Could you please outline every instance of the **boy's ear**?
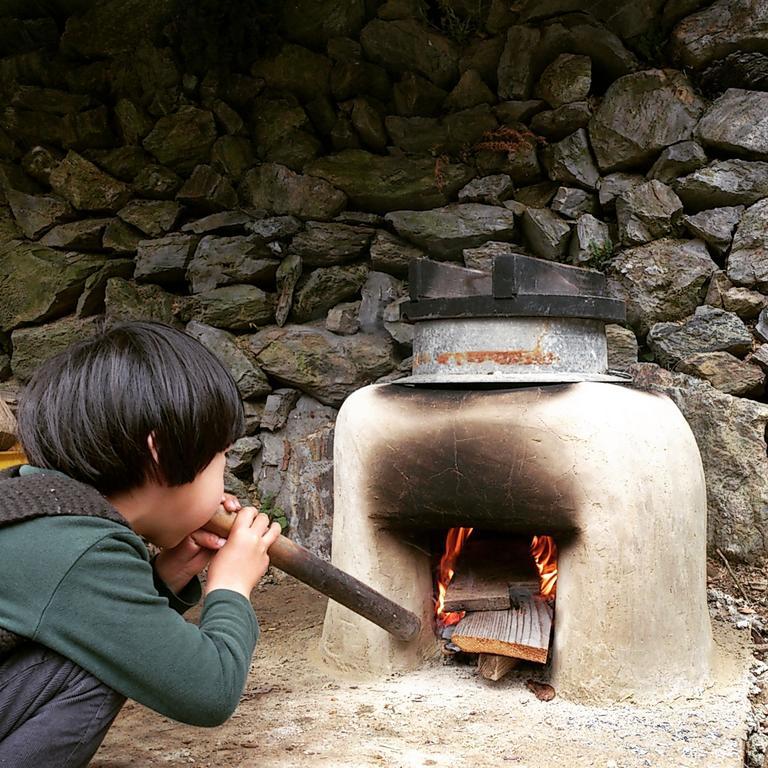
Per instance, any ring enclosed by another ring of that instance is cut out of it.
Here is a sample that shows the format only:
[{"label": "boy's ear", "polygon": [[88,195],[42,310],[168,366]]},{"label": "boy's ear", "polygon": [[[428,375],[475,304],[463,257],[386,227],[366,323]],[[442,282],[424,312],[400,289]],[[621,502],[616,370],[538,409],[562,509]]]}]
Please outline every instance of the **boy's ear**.
[{"label": "boy's ear", "polygon": [[147,445],[153,458],[155,464],[159,466],[159,456],[156,445],[154,432],[148,434],[147,439]]}]

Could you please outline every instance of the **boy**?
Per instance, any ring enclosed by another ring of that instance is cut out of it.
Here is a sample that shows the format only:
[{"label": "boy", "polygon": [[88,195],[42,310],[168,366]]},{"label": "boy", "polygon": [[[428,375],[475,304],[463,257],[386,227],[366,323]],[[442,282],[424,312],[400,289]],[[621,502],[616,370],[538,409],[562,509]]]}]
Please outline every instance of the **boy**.
[{"label": "boy", "polygon": [[[251,508],[241,509],[227,541],[201,529],[224,499],[225,451],[243,431],[243,409],[233,378],[207,349],[183,332],[162,324],[133,322],[115,326],[98,337],[76,344],[42,364],[26,388],[18,409],[19,437],[30,464],[7,471],[0,481],[0,766],[7,768],[73,768],[89,763],[127,696],[179,722],[203,726],[219,725],[233,713],[242,692],[259,629],[248,596],[268,567],[268,550],[281,528]],[[203,608],[198,627],[180,617],[202,597],[197,573],[209,565]],[[162,549],[152,561],[140,536]],[[235,499],[228,500],[229,510],[240,509]]]}]

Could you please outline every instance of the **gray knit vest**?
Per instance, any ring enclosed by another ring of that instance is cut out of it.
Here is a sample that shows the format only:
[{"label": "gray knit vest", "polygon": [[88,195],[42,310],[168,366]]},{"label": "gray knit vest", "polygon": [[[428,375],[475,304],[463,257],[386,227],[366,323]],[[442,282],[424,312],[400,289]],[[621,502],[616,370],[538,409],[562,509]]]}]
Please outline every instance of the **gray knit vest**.
[{"label": "gray knit vest", "polygon": [[[41,472],[19,477],[19,467],[0,471],[0,536],[2,536],[2,526],[10,525],[45,516],[74,515],[99,517],[130,527],[128,523],[110,503],[94,488],[59,474]],[[0,661],[24,643],[27,639],[0,627]]]}]

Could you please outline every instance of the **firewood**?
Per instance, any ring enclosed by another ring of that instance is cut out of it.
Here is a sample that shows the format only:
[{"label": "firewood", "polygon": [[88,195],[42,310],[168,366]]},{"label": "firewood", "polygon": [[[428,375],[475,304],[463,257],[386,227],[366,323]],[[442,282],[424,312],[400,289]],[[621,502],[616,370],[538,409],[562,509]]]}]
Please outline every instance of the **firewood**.
[{"label": "firewood", "polygon": [[519,665],[519,661],[517,658],[492,654],[481,653],[478,657],[478,672],[484,678],[493,681],[497,681]]},{"label": "firewood", "polygon": [[478,653],[487,653],[514,657],[542,663],[546,663],[553,615],[553,610],[549,601],[538,596],[533,596],[519,606],[505,611],[485,611],[468,613],[457,626],[450,640],[464,651]]},{"label": "firewood", "polygon": [[507,539],[475,540],[469,538],[456,564],[456,575],[446,589],[444,611],[481,611],[504,610],[514,606],[510,598],[510,588],[512,587],[514,597],[526,597],[539,591],[538,573],[527,543]]}]

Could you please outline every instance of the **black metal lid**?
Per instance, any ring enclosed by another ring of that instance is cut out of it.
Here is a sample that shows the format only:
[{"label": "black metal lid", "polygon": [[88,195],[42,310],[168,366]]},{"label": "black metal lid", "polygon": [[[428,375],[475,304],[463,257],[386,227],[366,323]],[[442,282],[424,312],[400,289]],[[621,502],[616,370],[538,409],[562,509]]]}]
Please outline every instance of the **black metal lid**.
[{"label": "black metal lid", "polygon": [[518,254],[495,255],[491,273],[424,259],[412,261],[409,268],[410,301],[401,305],[401,318],[413,322],[437,319],[487,317],[566,317],[600,320],[606,322],[625,322],[626,310],[624,302],[609,295],[605,276],[598,271],[561,264]]}]

